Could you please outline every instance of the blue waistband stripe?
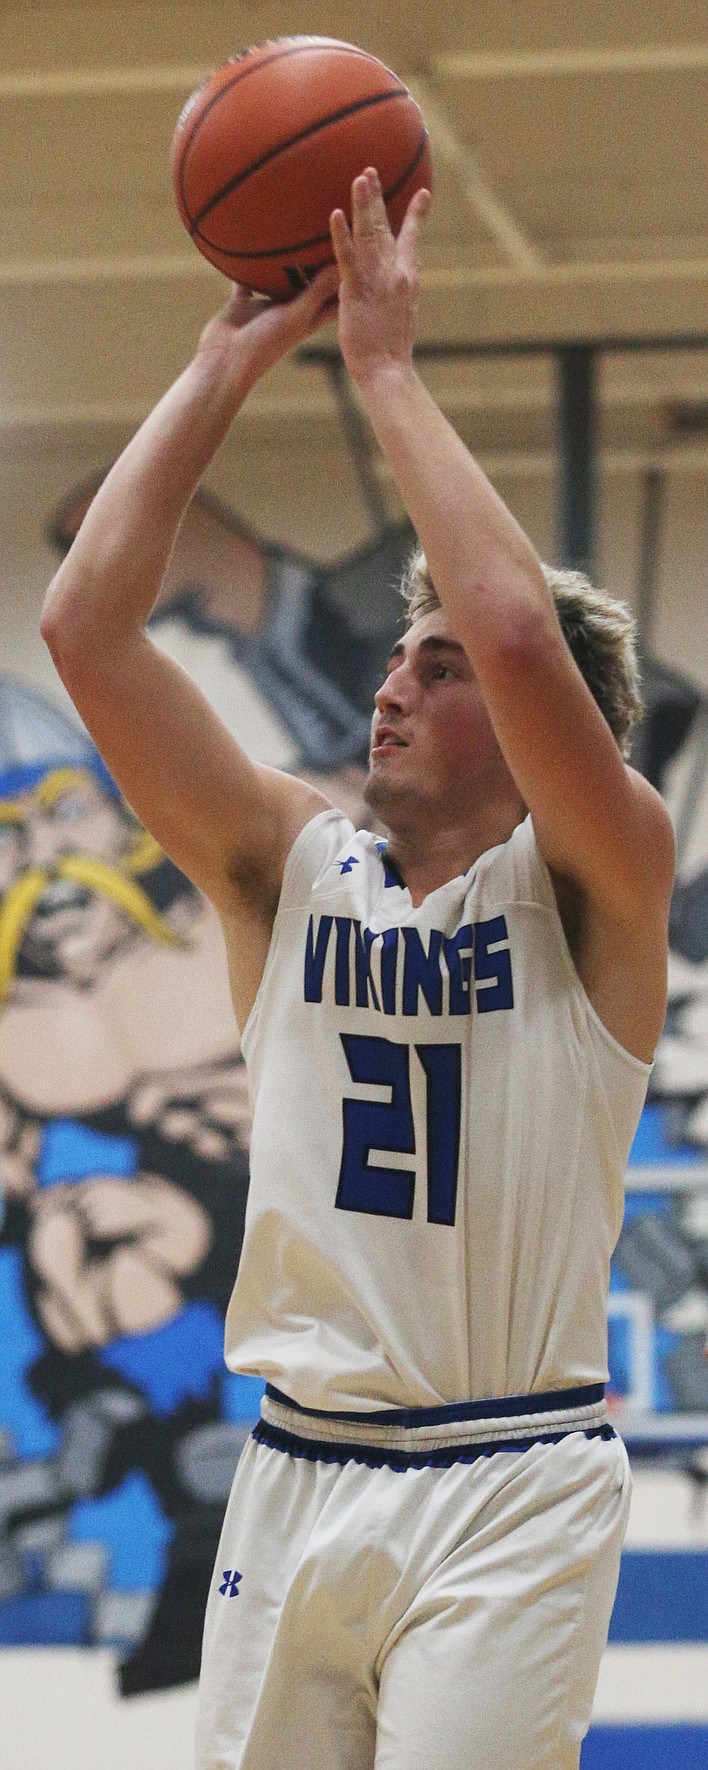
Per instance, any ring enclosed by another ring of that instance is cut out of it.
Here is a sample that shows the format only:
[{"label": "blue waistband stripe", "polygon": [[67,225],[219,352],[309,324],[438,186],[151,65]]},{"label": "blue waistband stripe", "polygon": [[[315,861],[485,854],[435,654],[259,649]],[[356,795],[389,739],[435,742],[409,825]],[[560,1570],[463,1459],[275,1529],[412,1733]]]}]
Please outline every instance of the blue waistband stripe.
[{"label": "blue waistband stripe", "polygon": [[[429,1447],[420,1451],[404,1451],[392,1446],[381,1448],[344,1442],[340,1443],[301,1438],[262,1419],[254,1427],[252,1435],[257,1442],[295,1457],[318,1462],[339,1463],[354,1462],[372,1468],[388,1467],[396,1471],[428,1467],[448,1468],[458,1463],[468,1463],[503,1452],[525,1452],[539,1445],[557,1444],[568,1435],[569,1428],[525,1438],[492,1440],[472,1445]],[[611,1425],[605,1424],[598,1427],[579,1428],[587,1438],[613,1439],[616,1435]]]}]

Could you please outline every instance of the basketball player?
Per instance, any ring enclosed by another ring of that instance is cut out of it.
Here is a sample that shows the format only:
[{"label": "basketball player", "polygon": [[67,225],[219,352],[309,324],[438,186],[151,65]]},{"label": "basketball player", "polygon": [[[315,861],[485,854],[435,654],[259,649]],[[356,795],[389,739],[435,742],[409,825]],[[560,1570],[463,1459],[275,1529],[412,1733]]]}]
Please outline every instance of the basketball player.
[{"label": "basketball player", "polygon": [[[623,760],[637,696],[627,612],[572,575],[555,580],[413,372],[418,234],[430,197],[417,194],[394,241],[374,171],[355,180],[351,231],[340,211],[331,220],[337,263],[289,306],[262,304],[241,290],[205,331],[194,359],[139,432],[104,483],[48,596],[43,629],[64,680],[128,800],[181,868],[211,895],[222,916],[235,1007],[255,1099],[250,1196],[242,1261],[226,1324],[228,1364],[268,1379],[262,1415],[239,1465],[207,1607],[198,1739],[198,1770],[571,1770],[586,1729],[615,1590],[630,1489],[626,1453],[607,1420],[604,1398],[608,1265],[622,1217],[622,1178],[664,1015],[673,836],[661,799]],[[392,653],[373,713],[368,801],[389,833],[388,844],[355,827],[310,786],[248,761],[177,667],[154,649],[144,630],[187,501],[250,387],[276,359],[324,321],[338,285],[340,346],[424,548],[410,571],[407,627]]]}]

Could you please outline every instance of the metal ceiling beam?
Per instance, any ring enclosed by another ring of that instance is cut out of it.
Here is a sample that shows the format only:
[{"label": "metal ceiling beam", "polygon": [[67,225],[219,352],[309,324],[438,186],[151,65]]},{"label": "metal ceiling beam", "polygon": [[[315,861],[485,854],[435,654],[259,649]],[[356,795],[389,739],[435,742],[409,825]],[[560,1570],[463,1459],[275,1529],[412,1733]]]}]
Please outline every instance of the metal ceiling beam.
[{"label": "metal ceiling beam", "polygon": [[[414,347],[414,357],[420,361],[440,362],[479,358],[552,355],[569,341],[557,335],[547,337],[532,336],[498,340],[477,339],[421,342]],[[593,341],[598,351],[605,353],[665,352],[691,350],[700,351],[708,349],[708,330],[681,333],[601,334]],[[323,363],[339,351],[337,345],[301,345],[295,359],[303,363]]]},{"label": "metal ceiling beam", "polygon": [[[665,471],[667,475],[696,474],[703,476],[708,472],[708,446],[677,451],[673,448],[657,452],[654,444],[648,444],[644,450],[639,447],[615,448],[600,448],[599,464],[604,478],[638,477],[651,466]],[[480,449],[476,457],[490,478],[556,479],[558,468],[557,449],[500,449],[493,451]],[[381,456],[375,465],[378,477],[385,482],[392,481],[394,477],[385,459]]]},{"label": "metal ceiling beam", "polygon": [[[468,331],[470,310],[464,305],[469,298],[478,336],[512,341],[526,334],[553,342],[557,336],[567,341],[575,334],[591,339],[612,331],[678,334],[708,328],[708,257],[668,258],[655,261],[553,264],[537,268],[520,264],[521,246],[515,265],[423,265],[420,282],[423,299],[421,335],[442,332],[458,338]],[[7,257],[0,261],[0,300],[16,291],[124,285],[212,285],[215,303],[224,295],[224,281],[202,255],[193,248],[185,235],[177,250],[167,252],[117,253],[47,257]],[[435,313],[439,302],[447,305],[442,314]]]},{"label": "metal ceiling beam", "polygon": [[457,51],[441,53],[432,57],[431,66],[437,78],[465,78],[473,81],[606,74],[628,74],[650,72],[669,73],[708,69],[708,42],[606,49],[580,48],[546,51],[511,52],[498,54]]},{"label": "metal ceiling beam", "polygon": [[339,354],[330,359],[325,366],[336,405],[343,435],[357,479],[364,504],[375,536],[382,534],[392,520],[387,501],[375,468],[378,449],[370,426],[356,397],[342,358]]},{"label": "metal ceiling beam", "polygon": [[661,538],[666,501],[667,467],[652,459],[642,477],[639,564],[635,604],[639,647],[643,656],[648,656],[652,649],[654,633],[654,618],[658,596]]},{"label": "metal ceiling beam", "polygon": [[[669,73],[708,69],[708,44],[700,42],[605,49],[583,48],[536,52],[481,53],[458,51],[436,54],[431,59],[431,76],[447,79],[510,80],[560,76],[660,72]],[[128,95],[148,91],[189,92],[209,73],[212,63],[188,62],[136,66],[24,70],[0,74],[0,98],[43,98],[57,96],[100,96],[111,93]]]},{"label": "metal ceiling beam", "polygon": [[[522,291],[527,288],[555,291],[591,289],[625,289],[630,283],[642,287],[648,285],[708,284],[708,247],[705,257],[629,261],[539,262],[537,270],[521,265],[422,265],[421,284],[429,292]],[[183,276],[189,280],[220,276],[200,253],[187,249],[169,254],[104,255],[60,258],[11,258],[0,261],[0,287],[69,282],[146,281]]]},{"label": "metal ceiling beam", "polygon": [[0,99],[41,99],[61,97],[99,97],[111,94],[128,96],[146,92],[191,92],[210,71],[209,65],[191,64],[149,66],[63,69],[38,71],[34,70],[0,74]]},{"label": "metal ceiling beam", "polygon": [[39,287],[67,284],[127,283],[183,280],[188,281],[211,279],[218,290],[220,276],[201,254],[186,245],[188,249],[168,254],[140,255],[107,255],[51,259],[6,259],[0,263],[0,289]]}]

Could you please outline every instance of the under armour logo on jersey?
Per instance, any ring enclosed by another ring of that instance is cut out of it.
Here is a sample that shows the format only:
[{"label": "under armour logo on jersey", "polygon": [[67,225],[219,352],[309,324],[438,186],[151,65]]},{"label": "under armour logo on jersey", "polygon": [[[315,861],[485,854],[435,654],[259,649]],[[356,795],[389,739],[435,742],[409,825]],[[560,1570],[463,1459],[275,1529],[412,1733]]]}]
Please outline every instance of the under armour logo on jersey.
[{"label": "under armour logo on jersey", "polygon": [[225,1570],[222,1576],[223,1582],[218,1589],[221,1595],[228,1595],[232,1597],[239,1595],[238,1586],[243,1576],[239,1571]]},{"label": "under armour logo on jersey", "polygon": [[348,874],[352,871],[354,866],[359,863],[358,857],[351,856],[340,862],[338,861],[333,864],[339,865],[340,875]]}]

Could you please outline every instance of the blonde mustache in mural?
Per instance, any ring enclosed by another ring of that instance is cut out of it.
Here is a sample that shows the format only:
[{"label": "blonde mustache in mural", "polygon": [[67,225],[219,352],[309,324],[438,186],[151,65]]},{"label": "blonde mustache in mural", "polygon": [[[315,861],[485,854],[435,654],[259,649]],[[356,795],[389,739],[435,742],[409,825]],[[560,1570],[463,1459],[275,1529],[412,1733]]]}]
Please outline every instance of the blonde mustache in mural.
[{"label": "blonde mustache in mural", "polygon": [[[162,858],[161,851],[147,832],[141,832],[121,868],[82,853],[60,855],[51,867],[30,867],[11,883],[0,905],[0,1008],[4,1005],[16,977],[18,954],[35,912],[57,881],[67,881],[89,892],[103,894],[137,929],[161,944],[178,946],[184,944],[180,936],[155,909],[149,897],[139,884],[136,875],[153,869]],[[88,775],[79,770],[63,769],[50,772],[32,794],[0,801],[0,825],[7,830],[23,826],[33,799],[39,811],[51,809],[64,795],[88,785]]]}]

